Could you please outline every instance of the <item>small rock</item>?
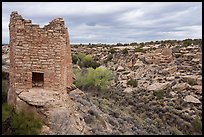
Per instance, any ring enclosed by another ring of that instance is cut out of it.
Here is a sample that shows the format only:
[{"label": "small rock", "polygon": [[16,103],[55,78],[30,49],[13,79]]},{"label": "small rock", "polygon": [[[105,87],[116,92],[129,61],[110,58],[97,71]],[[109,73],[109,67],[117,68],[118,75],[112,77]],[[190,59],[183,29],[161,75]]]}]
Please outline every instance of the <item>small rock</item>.
[{"label": "small rock", "polygon": [[198,99],[191,95],[187,95],[184,99],[185,102],[190,102],[198,104],[202,103],[198,100]]},{"label": "small rock", "polygon": [[171,88],[174,90],[177,90],[182,91],[186,89],[186,88],[190,86],[186,83],[179,83],[175,85]]},{"label": "small rock", "polygon": [[177,94],[174,92],[170,92],[171,95],[174,96]]},{"label": "small rock", "polygon": [[129,87],[127,87],[124,91],[124,92],[129,93],[133,91],[133,89]]},{"label": "small rock", "polygon": [[173,76],[169,77],[166,77],[166,80],[170,81],[175,79],[175,77]]},{"label": "small rock", "polygon": [[138,59],[134,65],[134,67],[140,67],[144,66],[143,62]]},{"label": "small rock", "polygon": [[87,114],[89,115],[87,115],[84,117],[84,121],[88,124],[90,124],[95,121],[95,117],[91,115]]},{"label": "small rock", "polygon": [[121,66],[120,65],[117,69],[117,72],[125,71],[125,69]]},{"label": "small rock", "polygon": [[46,134],[46,135],[50,133],[50,128],[48,126],[44,125],[43,125],[41,130],[41,134]]}]

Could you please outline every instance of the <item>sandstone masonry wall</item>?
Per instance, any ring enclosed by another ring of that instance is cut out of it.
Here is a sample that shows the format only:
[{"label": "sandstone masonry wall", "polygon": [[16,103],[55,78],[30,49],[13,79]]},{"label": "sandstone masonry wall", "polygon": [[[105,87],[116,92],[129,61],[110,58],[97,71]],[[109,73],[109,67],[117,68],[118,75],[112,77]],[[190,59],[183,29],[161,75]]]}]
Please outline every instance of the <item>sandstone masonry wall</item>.
[{"label": "sandstone masonry wall", "polygon": [[66,87],[72,85],[72,69],[71,52],[68,31],[66,27],[62,18],[58,18],[53,20],[47,25],[42,28],[39,27],[39,25],[32,24],[32,21],[23,19],[21,15],[16,12],[12,12],[10,16],[10,22],[9,26],[10,36],[10,86],[11,90],[28,89],[32,88],[32,72],[44,73],[44,89],[48,89],[56,91],[60,91],[62,92],[66,90]]}]

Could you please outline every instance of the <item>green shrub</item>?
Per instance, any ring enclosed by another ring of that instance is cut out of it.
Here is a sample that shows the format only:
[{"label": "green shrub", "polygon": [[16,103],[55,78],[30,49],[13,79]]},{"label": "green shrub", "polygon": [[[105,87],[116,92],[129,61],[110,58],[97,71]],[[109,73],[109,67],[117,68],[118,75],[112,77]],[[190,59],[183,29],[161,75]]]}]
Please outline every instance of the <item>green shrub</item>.
[{"label": "green shrub", "polygon": [[86,55],[87,54],[81,53],[77,53],[77,55],[76,55],[79,60],[82,60]]},{"label": "green shrub", "polygon": [[91,67],[91,65],[93,61],[92,57],[89,55],[87,55],[82,59],[83,67]]},{"label": "green shrub", "polygon": [[162,90],[157,91],[153,92],[153,95],[157,97],[159,99],[163,98],[164,94],[164,91]]},{"label": "green shrub", "polygon": [[105,63],[106,63],[111,60],[113,59],[113,55],[111,54],[109,54],[107,58],[104,62]]},{"label": "green shrub", "polygon": [[100,65],[100,63],[94,61],[92,62],[91,63],[89,67],[91,67],[95,69],[99,67]]},{"label": "green shrub", "polygon": [[183,46],[186,46],[184,47],[189,46],[193,43],[192,39],[186,39],[184,40],[183,41]]},{"label": "green shrub", "polygon": [[139,48],[135,48],[134,51],[137,52],[144,52],[144,50],[142,48],[138,47]]},{"label": "green shrub", "polygon": [[77,58],[78,60],[76,62],[78,61],[78,65],[82,68],[83,67],[89,68],[90,67],[94,68],[94,69],[100,66],[100,63],[97,62],[93,60],[92,56],[91,55],[87,55],[83,53],[79,53],[77,54]]},{"label": "green shrub", "polygon": [[73,64],[77,64],[78,58],[76,55],[72,55],[72,62]]},{"label": "green shrub", "polygon": [[183,133],[175,127],[172,127],[171,129],[172,135],[183,135]]},{"label": "green shrub", "polygon": [[110,86],[110,82],[112,79],[112,72],[109,70],[105,68],[98,68],[94,69],[92,68],[88,68],[87,71],[84,72],[76,71],[76,81],[75,79],[74,83],[78,88],[85,89],[90,88],[94,89],[95,88],[101,90],[106,89],[109,84]]},{"label": "green shrub", "polygon": [[11,111],[12,111],[10,106],[6,103],[5,103],[3,104],[2,105],[2,121],[4,121],[11,116]]},{"label": "green shrub", "polygon": [[3,80],[2,78],[2,104],[6,102],[7,102],[7,97],[8,89],[9,85],[8,80]]},{"label": "green shrub", "polygon": [[138,81],[134,79],[130,79],[127,83],[127,85],[132,85],[130,86],[137,87],[138,85]]},{"label": "green shrub", "polygon": [[159,48],[165,48],[166,45],[163,43],[159,45]]},{"label": "green shrub", "polygon": [[21,112],[14,114],[13,117],[11,124],[11,125],[13,132],[12,134],[17,135],[36,135],[40,133],[42,126],[42,119],[38,117],[32,113],[24,112],[26,111],[21,111]]},{"label": "green shrub", "polygon": [[112,48],[108,51],[112,54],[116,53],[115,49],[113,48]]},{"label": "green shrub", "polygon": [[144,47],[145,45],[144,41],[143,43],[142,41],[139,45],[141,46],[139,47]]},{"label": "green shrub", "polygon": [[128,49],[126,48],[122,50],[122,53],[125,55],[129,54],[128,53]]},{"label": "green shrub", "polygon": [[202,132],[202,123],[198,116],[196,116],[196,117],[192,122],[192,126],[195,132]]},{"label": "green shrub", "polygon": [[188,80],[188,84],[192,86],[195,85],[197,85],[197,82],[194,80]]}]

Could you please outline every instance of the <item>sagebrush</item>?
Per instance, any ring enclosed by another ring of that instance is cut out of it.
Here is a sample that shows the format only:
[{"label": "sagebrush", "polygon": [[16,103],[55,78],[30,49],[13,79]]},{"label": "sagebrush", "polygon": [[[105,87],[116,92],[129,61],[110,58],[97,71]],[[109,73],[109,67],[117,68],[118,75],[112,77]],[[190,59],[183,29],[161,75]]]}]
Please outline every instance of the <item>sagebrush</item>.
[{"label": "sagebrush", "polygon": [[77,70],[76,73],[76,81],[75,79],[74,83],[78,88],[85,89],[89,88],[102,90],[107,88],[110,84],[112,79],[113,79],[112,73],[109,69],[105,68],[98,67],[100,68],[92,69],[94,68],[89,68],[85,71],[81,71]]}]

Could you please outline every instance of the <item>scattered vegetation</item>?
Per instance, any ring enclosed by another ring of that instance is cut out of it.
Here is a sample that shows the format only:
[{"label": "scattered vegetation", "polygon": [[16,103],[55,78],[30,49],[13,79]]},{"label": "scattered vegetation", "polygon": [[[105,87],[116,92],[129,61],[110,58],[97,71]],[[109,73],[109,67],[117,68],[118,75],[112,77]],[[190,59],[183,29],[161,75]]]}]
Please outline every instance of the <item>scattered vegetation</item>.
[{"label": "scattered vegetation", "polygon": [[38,117],[32,113],[24,112],[26,111],[21,111],[21,112],[14,114],[11,124],[11,126],[13,130],[13,134],[16,135],[38,135],[40,133],[42,126],[42,119]]},{"label": "scattered vegetation", "polygon": [[128,49],[126,48],[122,50],[122,53],[125,55],[129,54],[128,53]]},{"label": "scattered vegetation", "polygon": [[137,52],[144,52],[144,49],[143,51],[142,46],[138,46],[140,47],[135,47],[134,51]]},{"label": "scattered vegetation", "polygon": [[183,46],[189,46],[193,43],[192,39],[187,39],[183,40]]},{"label": "scattered vegetation", "polygon": [[112,54],[116,53],[115,49],[113,48],[112,48],[108,51]]},{"label": "scattered vegetation", "polygon": [[83,89],[90,89],[88,88],[102,90],[106,89],[109,84],[110,86],[110,83],[113,78],[112,73],[109,69],[104,68],[100,68],[92,69],[94,68],[89,68],[85,71],[79,72],[81,71],[76,71],[76,81],[75,79],[74,83],[78,88]]},{"label": "scattered vegetation", "polygon": [[153,95],[157,97],[158,99],[162,99],[164,95],[164,91],[162,90],[157,91],[153,92]]},{"label": "scattered vegetation", "polygon": [[139,45],[142,47],[146,46],[145,45],[144,41],[143,43],[142,41]]},{"label": "scattered vegetation", "polygon": [[91,67],[95,69],[96,68],[100,66],[100,63],[97,62],[93,60],[92,56],[91,55],[87,55],[83,53],[78,53],[77,55],[73,55],[72,58],[72,62],[75,64],[79,63],[77,64],[82,68],[83,67],[87,68]]},{"label": "scattered vegetation", "polygon": [[202,132],[202,123],[198,116],[196,116],[196,117],[192,122],[192,126],[194,131],[197,132]]},{"label": "scattered vegetation", "polygon": [[37,135],[40,133],[42,126],[43,122],[41,118],[40,118],[36,115],[34,113],[30,113],[25,111],[17,112],[19,113],[13,111],[12,108],[5,103],[2,106],[2,123],[4,128],[2,130],[2,134],[13,135]]},{"label": "scattered vegetation", "polygon": [[108,58],[103,62],[106,63],[107,63],[107,62],[112,60],[113,58],[113,56],[114,55],[110,54],[106,57]]},{"label": "scattered vegetation", "polygon": [[73,64],[77,64],[78,58],[76,55],[72,55],[72,62]]},{"label": "scattered vegetation", "polygon": [[165,48],[166,45],[163,43],[159,45],[159,48]]},{"label": "scattered vegetation", "polygon": [[138,85],[138,81],[135,79],[130,79],[127,83],[127,85],[132,85],[130,86],[137,87]]},{"label": "scattered vegetation", "polygon": [[172,127],[171,129],[172,135],[183,135],[183,133],[175,127]]},{"label": "scattered vegetation", "polygon": [[194,80],[188,80],[188,84],[192,86],[195,85],[197,85],[197,82]]},{"label": "scattered vegetation", "polygon": [[23,111],[18,113],[14,112],[14,110],[7,104],[7,100],[8,84],[8,80],[6,80],[2,79],[2,128],[2,134],[7,135],[30,135],[39,134],[41,129],[42,124],[42,120],[33,114],[29,113]]},{"label": "scattered vegetation", "polygon": [[10,117],[11,113],[11,108],[7,103],[3,103],[2,106],[2,121],[4,121]]},{"label": "scattered vegetation", "polygon": [[8,80],[6,80],[2,79],[2,104],[6,102],[7,100],[8,85],[9,87],[8,83]]},{"label": "scattered vegetation", "polygon": [[202,46],[202,39],[186,39],[182,40],[165,40],[157,41],[143,42],[139,43],[135,42],[131,43],[127,43],[121,44],[123,43],[111,44],[112,45],[108,44],[101,44],[103,43],[94,44],[88,43],[90,44],[82,44],[72,45],[71,43],[71,47],[77,47],[75,48],[82,47],[86,47],[84,46],[91,47],[106,47],[121,46],[134,46],[141,45],[139,46],[152,45],[159,44],[164,45],[168,44],[173,45],[185,45],[187,46],[191,44],[196,45]]},{"label": "scattered vegetation", "polygon": [[134,43],[130,43],[130,46],[137,46],[139,44],[136,42],[132,42]]}]

